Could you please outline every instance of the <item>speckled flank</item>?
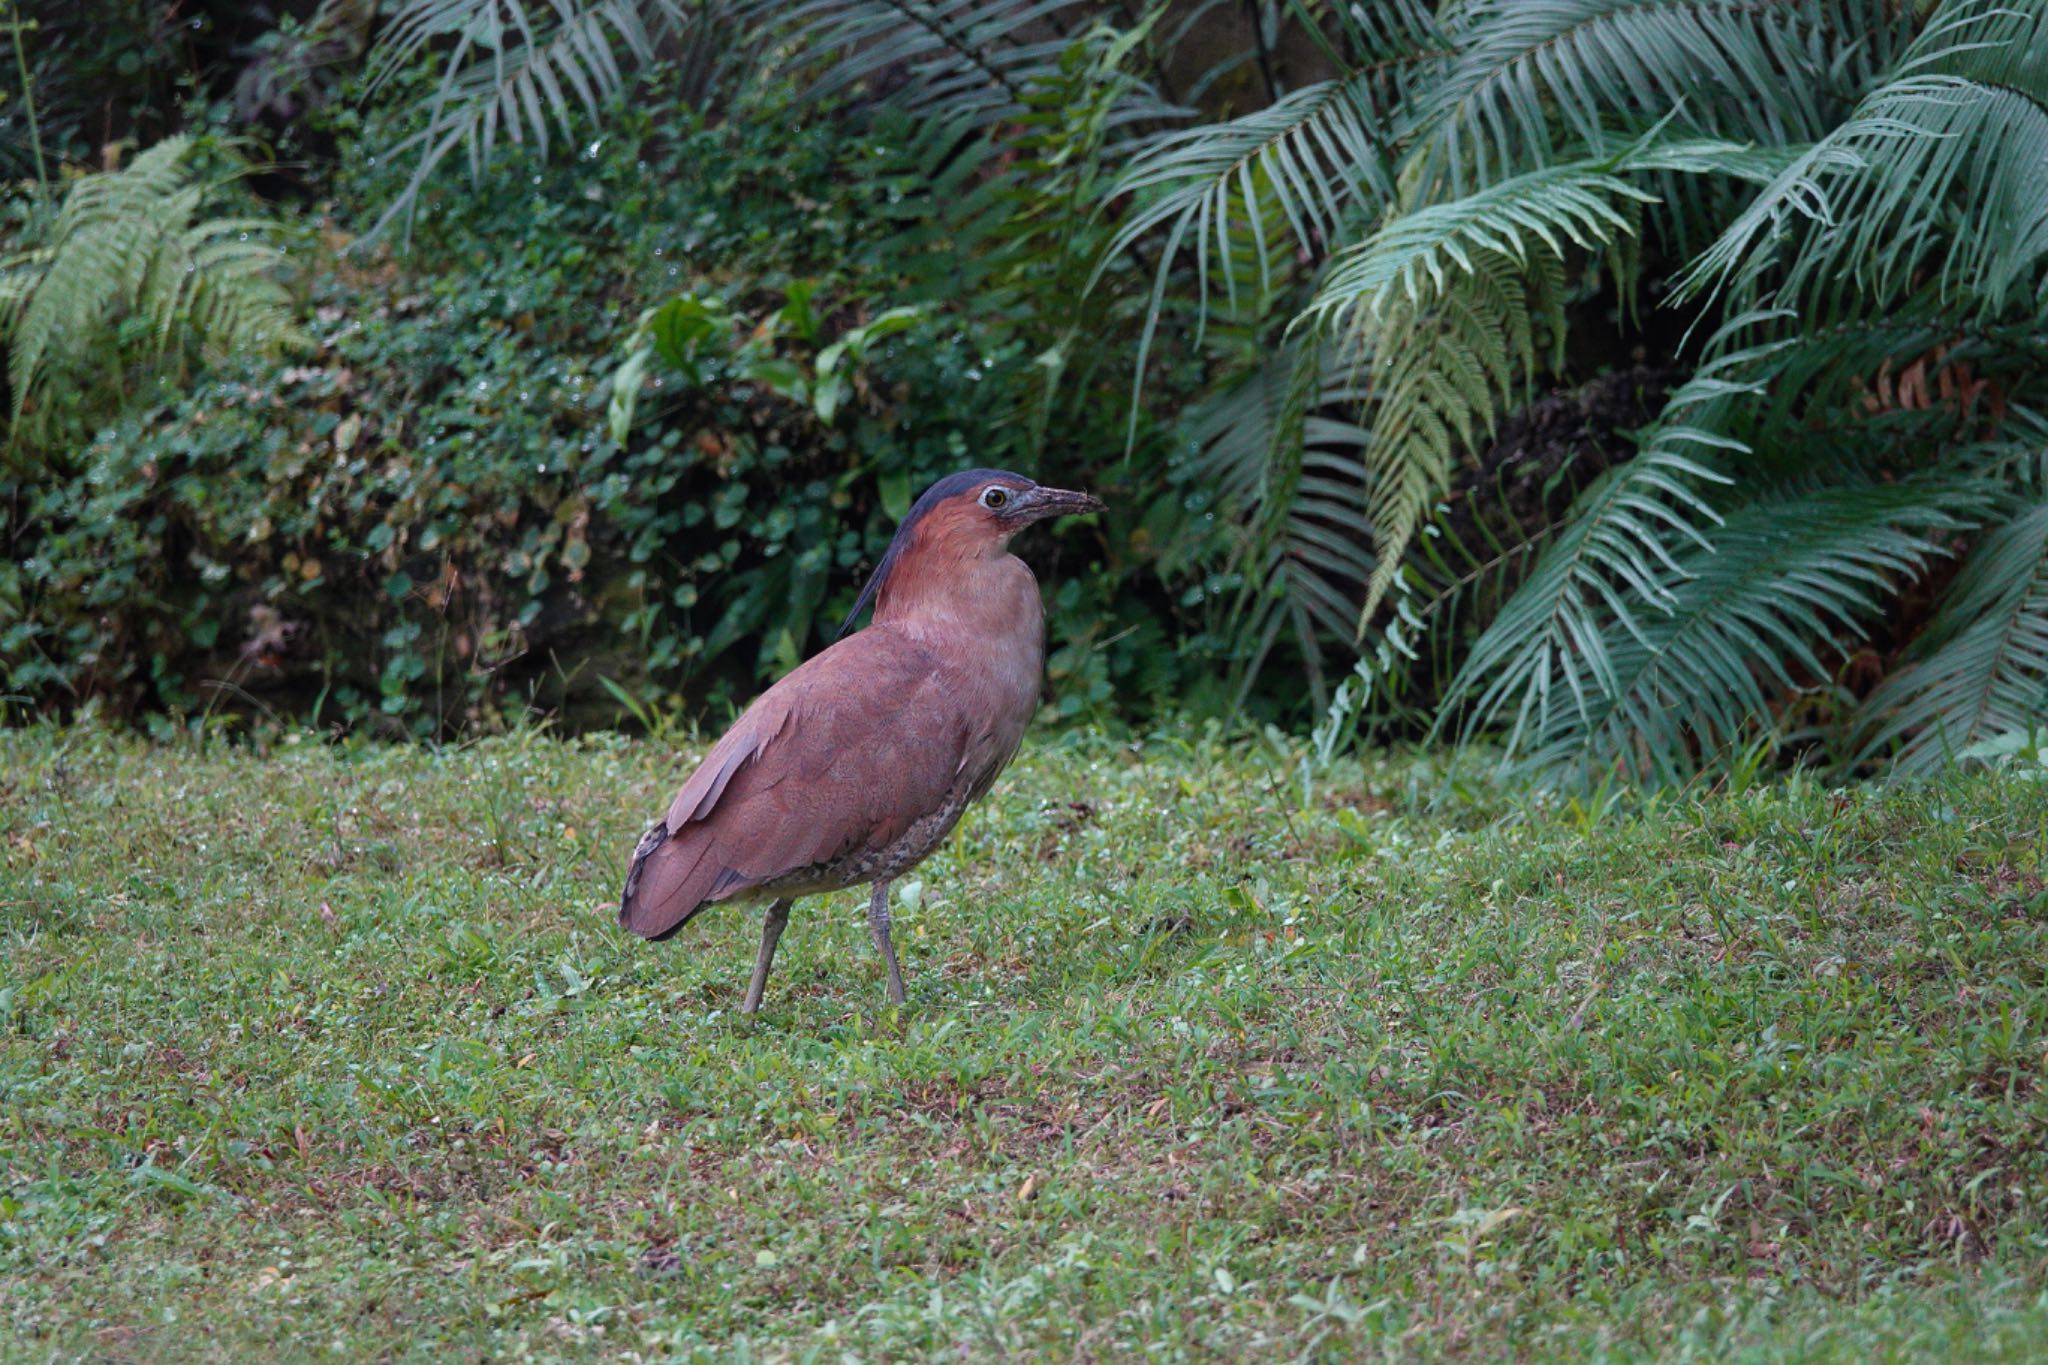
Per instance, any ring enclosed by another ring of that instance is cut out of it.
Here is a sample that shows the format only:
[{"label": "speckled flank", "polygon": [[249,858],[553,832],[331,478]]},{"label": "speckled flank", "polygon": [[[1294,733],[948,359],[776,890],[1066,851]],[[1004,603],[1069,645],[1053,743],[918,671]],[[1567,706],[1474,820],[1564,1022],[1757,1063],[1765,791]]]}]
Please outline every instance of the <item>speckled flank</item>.
[{"label": "speckled flank", "polygon": [[956,784],[938,808],[914,821],[899,838],[879,849],[862,849],[838,859],[795,871],[762,886],[748,897],[794,897],[838,890],[859,884],[890,880],[915,867],[945,840],[975,796],[974,785],[964,781]]}]

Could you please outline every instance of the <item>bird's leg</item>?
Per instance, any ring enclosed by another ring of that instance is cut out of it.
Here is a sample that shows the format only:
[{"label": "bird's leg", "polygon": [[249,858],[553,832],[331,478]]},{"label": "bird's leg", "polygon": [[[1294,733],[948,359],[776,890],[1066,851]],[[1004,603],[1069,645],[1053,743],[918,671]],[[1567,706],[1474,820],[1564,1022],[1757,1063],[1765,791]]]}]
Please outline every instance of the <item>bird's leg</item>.
[{"label": "bird's leg", "polygon": [[746,1014],[756,1013],[760,1006],[777,943],[787,922],[792,901],[788,898],[775,900],[768,909],[757,959],[742,1010]]},{"label": "bird's leg", "polygon": [[901,974],[890,934],[891,918],[888,905],[889,880],[882,880],[874,884],[869,910],[869,921],[872,940],[885,961],[889,980],[889,992],[892,1003],[901,1006],[906,998]]}]

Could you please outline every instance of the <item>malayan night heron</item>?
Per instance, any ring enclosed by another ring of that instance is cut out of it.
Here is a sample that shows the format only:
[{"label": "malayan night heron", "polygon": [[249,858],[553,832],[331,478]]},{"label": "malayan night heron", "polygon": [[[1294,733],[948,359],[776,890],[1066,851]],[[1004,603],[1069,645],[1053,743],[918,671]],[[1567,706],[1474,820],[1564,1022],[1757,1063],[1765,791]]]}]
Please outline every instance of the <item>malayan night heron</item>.
[{"label": "malayan night heron", "polygon": [[[1036,579],[1007,546],[1017,531],[1049,518],[1104,510],[1089,494],[1048,488],[1007,470],[974,469],[941,479],[917,500],[864,588],[837,641],[766,690],[715,745],[634,851],[619,910],[622,925],[648,940],[665,940],[712,903],[769,900],[766,921],[743,1012],[756,1012],[793,900],[870,882],[869,930],[887,970],[890,1000],[904,1002],[902,978],[890,936],[889,883],[929,856],[1010,761],[1037,706],[1044,658],[1044,625]],[[872,600],[873,623],[854,634],[845,633]]]}]

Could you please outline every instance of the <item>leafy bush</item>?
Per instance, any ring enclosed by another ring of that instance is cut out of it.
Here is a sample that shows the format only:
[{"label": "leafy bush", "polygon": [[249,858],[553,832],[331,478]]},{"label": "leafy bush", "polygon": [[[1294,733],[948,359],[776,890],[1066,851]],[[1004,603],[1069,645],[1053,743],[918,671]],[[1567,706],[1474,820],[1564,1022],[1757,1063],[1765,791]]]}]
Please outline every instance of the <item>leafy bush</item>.
[{"label": "leafy bush", "polygon": [[[938,253],[899,252],[871,185],[834,180],[841,135],[829,125],[792,144],[770,118],[715,127],[652,103],[626,132],[566,168],[514,157],[470,194],[428,200],[409,257],[359,246],[335,224],[309,225],[292,244],[306,283],[311,353],[283,368],[249,352],[128,412],[69,459],[9,474],[11,552],[0,582],[13,622],[0,630],[7,693],[45,707],[97,703],[125,715],[285,713],[424,736],[495,725],[504,709],[540,705],[573,724],[610,723],[625,711],[737,700],[823,643],[919,486],[962,464],[1021,458],[1014,414],[1043,369],[1010,324],[949,316]],[[1143,647],[1167,645],[1160,590],[1114,577],[1073,578],[1094,552],[1085,533],[1021,547],[1051,571],[1055,690],[1069,711],[1167,691],[1177,678]],[[1121,441],[1122,408],[1103,403],[1101,448]],[[865,155],[924,155],[874,135]],[[685,347],[675,321],[687,312],[698,326]],[[391,166],[360,171],[371,193]]]}]

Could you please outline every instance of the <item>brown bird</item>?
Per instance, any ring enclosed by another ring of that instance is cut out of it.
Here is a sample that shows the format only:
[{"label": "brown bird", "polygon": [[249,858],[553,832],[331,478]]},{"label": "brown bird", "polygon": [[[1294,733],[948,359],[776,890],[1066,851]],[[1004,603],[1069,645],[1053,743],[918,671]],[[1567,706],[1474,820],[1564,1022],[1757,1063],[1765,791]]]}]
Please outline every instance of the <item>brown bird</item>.
[{"label": "brown bird", "polygon": [[[1035,577],[1006,547],[1014,534],[1048,517],[1099,512],[1104,504],[1088,494],[1044,487],[1014,472],[978,468],[940,479],[918,499],[860,594],[836,641],[763,692],[711,750],[634,851],[620,906],[620,924],[651,941],[667,939],[709,904],[771,900],[743,1012],[758,1010],[779,938],[795,898],[871,882],[870,935],[886,966],[890,999],[900,1006],[906,997],[890,934],[889,885],[933,851],[1009,762],[1037,705],[1044,654],[1043,616]],[[872,600],[873,623],[856,634],[846,633]]]}]

